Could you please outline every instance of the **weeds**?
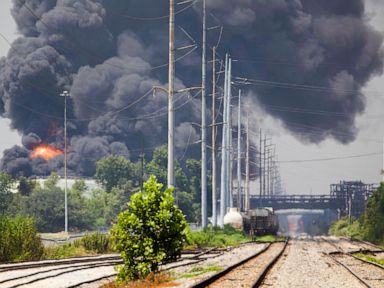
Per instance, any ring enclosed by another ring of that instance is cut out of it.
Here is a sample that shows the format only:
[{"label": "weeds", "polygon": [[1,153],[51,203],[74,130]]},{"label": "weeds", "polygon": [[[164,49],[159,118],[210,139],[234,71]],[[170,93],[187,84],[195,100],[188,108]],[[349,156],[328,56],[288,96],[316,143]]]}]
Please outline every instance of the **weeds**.
[{"label": "weeds", "polygon": [[355,255],[355,256],[364,260],[374,263],[382,265],[384,265],[384,259],[378,259],[372,255],[362,253],[358,253],[356,254]]},{"label": "weeds", "polygon": [[180,278],[191,278],[210,272],[216,272],[224,270],[222,269],[224,268],[217,266],[211,265],[209,266],[202,267],[200,266],[196,266],[191,269],[188,273],[182,275]]},{"label": "weeds", "polygon": [[14,218],[4,216],[0,216],[0,262],[20,261],[39,260],[43,254],[43,247],[40,236],[38,236],[35,222],[32,218],[19,216]]},{"label": "weeds", "polygon": [[91,256],[96,254],[96,253],[88,251],[82,246],[77,247],[73,244],[71,243],[67,243],[69,244],[64,244],[59,246],[55,246],[47,247],[44,250],[44,254],[43,258],[46,259],[61,259],[73,257]]},{"label": "weeds", "polygon": [[199,248],[218,247],[237,246],[243,243],[247,242],[251,240],[251,238],[243,232],[235,229],[226,225],[224,229],[210,227],[202,231],[196,232],[189,232],[188,239],[188,243],[190,245],[186,248]]},{"label": "weeds", "polygon": [[75,241],[74,244],[75,247],[83,247],[88,251],[96,252],[96,253],[100,254],[112,251],[111,244],[110,236],[99,232],[97,232],[90,234],[86,234],[85,236],[80,239]]},{"label": "weeds", "polygon": [[102,286],[101,288],[146,288],[167,287],[174,287],[175,283],[172,282],[173,278],[169,274],[165,273],[150,273],[146,278],[142,280],[132,281],[125,283],[111,282]]}]

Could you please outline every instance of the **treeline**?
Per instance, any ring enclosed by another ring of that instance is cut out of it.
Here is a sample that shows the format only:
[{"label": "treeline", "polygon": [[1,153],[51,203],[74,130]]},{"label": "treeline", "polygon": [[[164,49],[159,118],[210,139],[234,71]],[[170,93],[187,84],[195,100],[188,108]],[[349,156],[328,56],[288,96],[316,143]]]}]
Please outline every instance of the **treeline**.
[{"label": "treeline", "polygon": [[381,183],[380,187],[374,192],[372,196],[368,199],[365,210],[361,217],[358,219],[353,219],[352,223],[349,223],[348,219],[344,218],[332,224],[330,228],[330,234],[338,236],[346,236],[363,240],[369,241],[373,243],[384,245],[384,183]]},{"label": "treeline", "polygon": [[[95,180],[99,182],[103,188],[94,189],[89,193],[84,181],[78,179],[68,191],[68,214],[69,230],[74,231],[80,231],[97,229],[111,226],[119,213],[126,209],[128,201],[133,194],[141,189],[142,183],[148,179],[149,175],[155,175],[160,183],[166,184],[167,170],[167,148],[163,146],[154,151],[151,160],[145,163],[140,162],[134,163],[121,156],[109,156],[97,162]],[[22,177],[15,179],[4,173],[0,173],[0,214],[14,216],[20,215],[34,217],[39,232],[58,232],[63,230],[64,222],[64,190],[58,186],[59,177],[55,172],[41,185],[32,179]],[[174,193],[175,201],[183,212],[188,222],[200,222],[200,161],[193,159],[187,159],[183,168],[177,161],[175,165],[175,177],[176,185]]]}]

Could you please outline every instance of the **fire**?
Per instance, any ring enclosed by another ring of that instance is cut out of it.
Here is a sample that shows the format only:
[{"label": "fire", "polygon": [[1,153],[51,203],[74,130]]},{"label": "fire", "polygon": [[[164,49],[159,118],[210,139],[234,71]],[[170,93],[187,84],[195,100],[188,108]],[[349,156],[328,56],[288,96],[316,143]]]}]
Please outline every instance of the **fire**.
[{"label": "fire", "polygon": [[31,154],[31,157],[32,159],[40,157],[46,160],[47,161],[58,156],[63,154],[63,151],[51,145],[47,144],[41,144],[35,148],[34,149]]}]

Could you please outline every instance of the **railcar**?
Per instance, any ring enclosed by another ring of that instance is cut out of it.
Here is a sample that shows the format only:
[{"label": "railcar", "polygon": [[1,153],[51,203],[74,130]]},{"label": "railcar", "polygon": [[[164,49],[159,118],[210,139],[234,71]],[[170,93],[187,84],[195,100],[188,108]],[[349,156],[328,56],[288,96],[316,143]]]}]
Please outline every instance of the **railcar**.
[{"label": "railcar", "polygon": [[246,212],[239,213],[237,208],[230,208],[228,212],[224,218],[224,225],[229,225],[238,230],[244,230],[244,232],[254,237],[268,234],[272,235],[276,235],[279,227],[278,222],[278,216],[274,213],[272,208],[258,208],[249,210]]},{"label": "railcar", "polygon": [[274,213],[272,209],[268,208],[258,208],[254,209],[246,211],[248,212],[243,213],[243,228],[246,233],[252,236],[257,236],[269,234],[276,235],[279,227],[278,224],[278,216]]}]

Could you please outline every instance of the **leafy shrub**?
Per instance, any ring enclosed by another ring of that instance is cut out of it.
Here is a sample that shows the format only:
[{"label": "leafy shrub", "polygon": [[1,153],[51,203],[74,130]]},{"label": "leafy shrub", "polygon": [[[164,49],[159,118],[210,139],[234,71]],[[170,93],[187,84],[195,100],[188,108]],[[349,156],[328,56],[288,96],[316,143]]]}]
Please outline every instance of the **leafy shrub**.
[{"label": "leafy shrub", "polygon": [[353,238],[362,239],[363,237],[363,232],[361,228],[360,222],[358,220],[354,220],[350,225],[348,219],[349,218],[344,217],[339,220],[333,223],[330,228],[329,230],[329,234],[331,235],[340,236],[352,237]]},{"label": "leafy shrub", "polygon": [[118,277],[118,281],[124,281],[136,279],[143,279],[152,272],[157,272],[160,263],[166,263],[174,260],[180,256],[182,248],[186,239],[186,231],[187,224],[182,213],[173,203],[174,199],[172,195],[173,189],[169,188],[162,192],[162,184],[158,183],[155,176],[151,176],[149,180],[144,184],[144,191],[133,195],[128,205],[129,209],[118,216],[117,224],[113,228],[111,232],[115,242],[116,249],[121,253],[124,263],[119,272]]},{"label": "leafy shrub", "polygon": [[80,239],[75,241],[74,244],[77,247],[83,246],[86,250],[91,251],[93,251],[97,253],[105,253],[111,250],[110,248],[111,244],[109,235],[100,233],[101,232],[94,232],[96,233],[87,234],[83,237]]},{"label": "leafy shrub", "polygon": [[35,222],[32,218],[19,216],[14,218],[0,215],[0,262],[20,261],[35,260],[39,260],[43,254],[43,247],[40,236],[38,236]]}]

